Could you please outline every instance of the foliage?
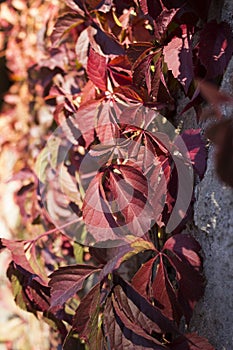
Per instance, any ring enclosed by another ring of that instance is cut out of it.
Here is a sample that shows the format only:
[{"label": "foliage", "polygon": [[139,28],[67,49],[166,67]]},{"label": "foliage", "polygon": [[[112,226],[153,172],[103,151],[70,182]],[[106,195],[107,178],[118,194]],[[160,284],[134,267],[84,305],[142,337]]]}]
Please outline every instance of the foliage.
[{"label": "foliage", "polygon": [[[22,0],[1,4],[12,14],[2,20],[3,30],[9,37],[4,44],[6,48],[5,53],[13,84],[4,99],[3,115],[14,121],[17,110],[23,119],[26,130],[19,138],[23,146],[19,150],[20,157],[11,180],[21,183],[14,197],[20,209],[22,227],[27,229],[28,234],[23,240],[1,238],[0,249],[10,251],[12,260],[6,273],[12,285],[15,301],[21,308],[41,317],[57,330],[65,349],[138,349],[209,350],[214,348],[205,339],[187,330],[196,304],[203,294],[205,283],[202,270],[201,248],[195,239],[187,233],[186,224],[192,217],[192,205],[194,201],[193,184],[204,176],[207,155],[206,146],[199,128],[180,131],[176,122],[177,108],[182,94],[191,100],[184,110],[194,107],[198,121],[201,117],[203,101],[200,90],[210,103],[214,100],[217,113],[219,104],[228,99],[201,81],[219,82],[233,53],[233,39],[228,23],[208,21],[208,11],[211,1],[154,1],[135,0],[123,1],[65,0],[63,5],[53,2],[47,6],[43,1],[27,7]],[[23,25],[24,17],[41,12],[43,18],[37,42],[28,40]],[[219,144],[218,169],[227,183],[232,179],[220,164],[226,145],[221,138],[216,138]],[[218,131],[227,134],[228,143],[233,132],[226,127],[231,120],[218,125]],[[20,49],[22,70],[12,51]],[[38,131],[35,145],[31,126],[36,124]],[[48,119],[44,124],[43,117],[47,112]],[[38,156],[39,140],[42,150]],[[201,80],[198,86],[193,78]]]}]

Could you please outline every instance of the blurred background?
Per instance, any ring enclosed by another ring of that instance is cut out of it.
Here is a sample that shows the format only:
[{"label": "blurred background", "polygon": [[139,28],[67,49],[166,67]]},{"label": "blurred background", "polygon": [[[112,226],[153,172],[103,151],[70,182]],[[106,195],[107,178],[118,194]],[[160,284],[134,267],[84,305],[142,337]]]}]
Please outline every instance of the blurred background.
[{"label": "blurred background", "polygon": [[[9,0],[0,2],[0,237],[22,239],[27,239],[39,233],[40,229],[34,226],[26,219],[27,211],[31,211],[29,197],[26,209],[17,203],[15,195],[23,185],[27,186],[30,178],[23,178],[18,175],[22,169],[32,168],[40,150],[43,136],[52,123],[52,116],[51,107],[43,103],[42,90],[39,85],[33,84],[33,77],[30,77],[30,68],[38,64],[46,58],[46,51],[49,44],[45,39],[51,32],[61,6],[58,0],[45,1],[41,0]],[[3,251],[0,255],[0,350],[37,350],[58,349],[58,342],[47,324],[41,321],[32,314],[22,310],[15,304],[11,286],[6,276],[7,267],[11,259],[10,253]]]}]

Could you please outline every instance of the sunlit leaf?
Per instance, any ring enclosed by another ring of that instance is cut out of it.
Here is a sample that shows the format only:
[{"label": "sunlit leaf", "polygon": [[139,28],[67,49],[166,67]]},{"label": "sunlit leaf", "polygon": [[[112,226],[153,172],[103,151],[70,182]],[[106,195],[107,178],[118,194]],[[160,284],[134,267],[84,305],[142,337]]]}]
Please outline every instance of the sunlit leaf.
[{"label": "sunlit leaf", "polygon": [[97,87],[104,91],[108,90],[107,89],[107,79],[106,70],[107,66],[106,63],[106,59],[105,57],[100,55],[91,48],[90,48],[87,65],[87,73],[89,77]]}]

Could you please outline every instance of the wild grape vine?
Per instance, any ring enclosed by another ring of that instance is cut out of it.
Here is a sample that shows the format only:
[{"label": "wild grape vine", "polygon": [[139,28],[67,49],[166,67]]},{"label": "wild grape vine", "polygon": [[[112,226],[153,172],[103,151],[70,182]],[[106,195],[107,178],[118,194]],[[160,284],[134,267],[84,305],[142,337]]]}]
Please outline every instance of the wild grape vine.
[{"label": "wild grape vine", "polygon": [[[11,251],[12,260],[6,273],[12,284],[16,303],[25,310],[41,316],[55,328],[60,335],[64,349],[170,349],[178,350],[195,349],[209,350],[213,348],[206,339],[188,331],[189,324],[197,301],[203,296],[205,282],[202,267],[201,246],[186,230],[186,225],[192,218],[192,207],[194,200],[193,185],[204,177],[207,154],[206,143],[199,129],[180,130],[176,123],[178,106],[181,94],[189,98],[189,103],[183,107],[183,111],[195,108],[197,120],[201,117],[203,101],[200,90],[209,97],[214,95],[203,81],[219,82],[232,55],[233,41],[230,27],[224,22],[208,21],[208,11],[212,0],[199,1],[167,0],[159,1],[133,0],[125,1],[65,0],[60,8],[52,3],[48,10],[44,28],[39,37],[40,59],[27,63],[25,70],[26,83],[31,97],[29,114],[36,118],[35,110],[39,103],[51,112],[53,119],[42,135],[41,151],[34,165],[28,164],[13,176],[12,181],[20,181],[22,185],[15,196],[24,225],[40,230],[40,234],[23,240],[0,239],[0,248]],[[5,25],[5,32],[14,31],[14,25]],[[216,91],[216,95],[222,102],[223,96]],[[55,23],[52,31],[50,13]],[[20,15],[21,8],[13,9]]]}]

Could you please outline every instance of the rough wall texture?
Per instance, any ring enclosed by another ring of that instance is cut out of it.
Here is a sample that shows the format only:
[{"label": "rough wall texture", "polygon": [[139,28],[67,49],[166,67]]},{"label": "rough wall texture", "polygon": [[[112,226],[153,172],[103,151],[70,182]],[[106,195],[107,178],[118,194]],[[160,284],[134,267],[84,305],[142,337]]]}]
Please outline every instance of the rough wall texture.
[{"label": "rough wall texture", "polygon": [[205,261],[204,265],[207,284],[204,297],[197,307],[195,315],[193,319],[193,325],[200,334],[206,336],[218,350],[233,350],[233,190],[222,185],[216,177],[213,165],[213,150],[211,150],[208,164],[208,168],[204,179],[199,185],[197,189],[197,200],[195,210],[195,222],[199,230],[197,238],[201,244],[205,257]]},{"label": "rough wall texture", "polygon": [[[193,318],[191,327],[199,332],[199,334],[207,337],[218,350],[233,350],[233,190],[223,185],[217,178],[214,168],[214,148],[210,148],[207,170],[204,179],[196,188],[197,201],[195,207],[195,221],[198,231],[195,235],[202,246],[205,257],[204,266],[207,283],[204,297],[197,307]],[[232,59],[224,76],[221,89],[233,95],[233,59]],[[222,10],[222,20],[226,20],[233,28],[233,0],[226,0],[223,5]],[[223,114],[227,117],[233,117],[233,107],[223,107]]]}]

